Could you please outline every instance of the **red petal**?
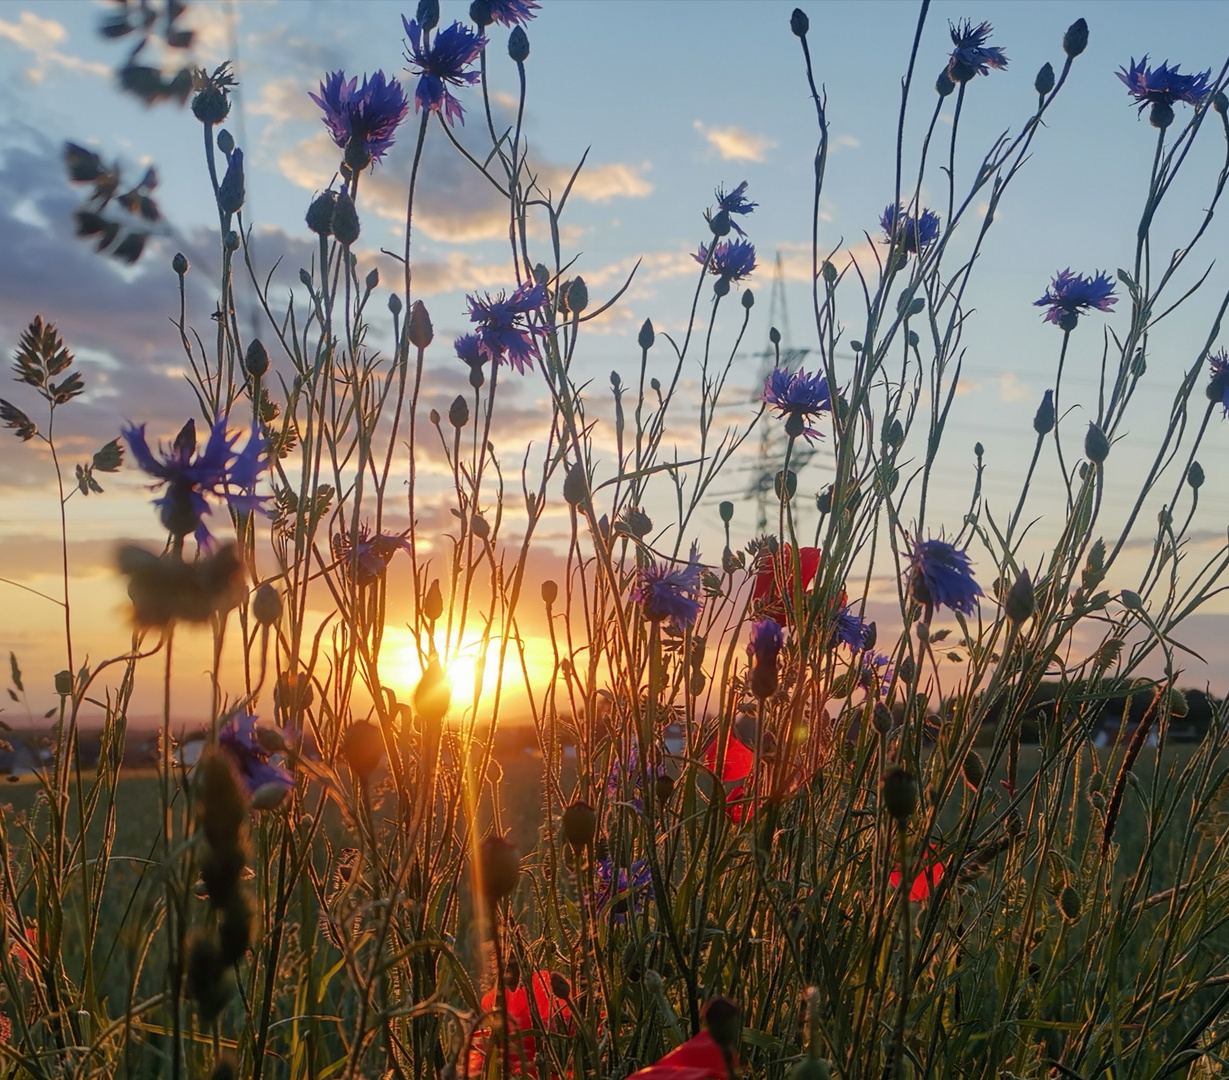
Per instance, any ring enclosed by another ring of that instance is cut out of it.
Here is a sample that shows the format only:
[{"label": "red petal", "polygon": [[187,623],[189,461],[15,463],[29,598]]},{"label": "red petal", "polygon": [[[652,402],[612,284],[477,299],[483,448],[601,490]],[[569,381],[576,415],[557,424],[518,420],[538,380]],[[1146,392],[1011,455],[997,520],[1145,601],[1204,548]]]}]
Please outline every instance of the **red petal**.
[{"label": "red petal", "polygon": [[728,1072],[722,1052],[708,1032],[704,1031],[667,1054],[655,1064],[635,1072],[627,1080],[727,1080]]}]

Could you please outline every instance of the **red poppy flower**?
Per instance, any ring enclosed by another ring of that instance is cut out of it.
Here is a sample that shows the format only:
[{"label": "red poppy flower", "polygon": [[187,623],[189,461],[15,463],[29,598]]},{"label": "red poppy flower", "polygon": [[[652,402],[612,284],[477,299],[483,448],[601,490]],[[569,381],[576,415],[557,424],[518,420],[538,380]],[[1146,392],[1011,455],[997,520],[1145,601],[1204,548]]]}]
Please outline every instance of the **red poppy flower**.
[{"label": "red poppy flower", "polygon": [[[910,889],[909,897],[910,901],[923,901],[929,897],[933,889],[938,887],[944,873],[944,866],[938,859],[932,857],[935,850],[932,845],[929,849],[921,871],[915,879]],[[894,890],[899,888],[902,880],[902,871],[898,865],[889,875],[889,884]]]},{"label": "red poppy flower", "polygon": [[[506,993],[508,1025],[509,1071],[514,1074],[536,1076],[536,1040],[532,1035],[520,1033],[534,1030],[538,1026],[530,1006],[528,989],[523,985]],[[562,976],[545,970],[534,972],[531,982],[537,1016],[549,1032],[572,1032],[572,1018],[565,994],[571,994],[567,982]],[[480,1075],[484,1067],[486,1035],[477,1037],[470,1058],[468,1072],[470,1076]],[[497,989],[491,989],[479,1002],[485,1013],[495,1013],[498,1007]]]},{"label": "red poppy flower", "polygon": [[[755,576],[752,594],[753,601],[763,602],[765,613],[782,619],[788,615],[783,599],[786,584],[793,593],[794,571],[791,545],[785,543],[776,552],[772,552]],[[821,556],[820,548],[802,546],[799,550],[799,574],[798,583],[803,593],[809,588],[818,572]]]},{"label": "red poppy flower", "polygon": [[704,1031],[663,1056],[658,1062],[632,1074],[627,1080],[727,1080],[729,1073],[721,1050],[708,1032]]},{"label": "red poppy flower", "polygon": [[[726,753],[720,776],[723,786],[733,784],[726,792],[727,813],[731,821],[737,824],[750,817],[753,812],[752,807],[743,801],[747,795],[746,781],[751,774],[754,763],[754,752],[739,739],[732,734],[727,737]],[[704,750],[704,760],[707,767],[715,773],[720,749],[720,739],[716,736]]]}]

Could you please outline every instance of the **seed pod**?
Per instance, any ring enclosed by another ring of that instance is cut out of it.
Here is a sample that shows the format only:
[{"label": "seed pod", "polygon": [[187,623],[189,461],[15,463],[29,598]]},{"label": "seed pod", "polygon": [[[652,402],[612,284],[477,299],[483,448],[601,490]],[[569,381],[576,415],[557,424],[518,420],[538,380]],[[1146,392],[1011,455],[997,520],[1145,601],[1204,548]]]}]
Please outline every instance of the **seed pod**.
[{"label": "seed pod", "polygon": [[490,904],[512,893],[518,883],[520,870],[520,858],[516,848],[506,837],[489,835],[479,844],[476,869],[479,889]]},{"label": "seed pod", "polygon": [[1063,916],[1073,923],[1079,919],[1082,907],[1081,897],[1073,886],[1067,885],[1061,890],[1059,903]]},{"label": "seed pod", "polygon": [[182,276],[186,274],[189,268],[189,264],[187,259],[182,252],[177,252],[173,258],[172,263],[172,269],[177,275]]},{"label": "seed pod", "polygon": [[550,579],[543,581],[541,588],[541,595],[544,603],[548,608],[552,606],[558,595],[558,586],[556,582]]},{"label": "seed pod", "polygon": [[71,671],[65,670],[61,670],[55,674],[54,680],[55,692],[62,696],[67,696],[72,694],[73,690],[73,677]]},{"label": "seed pod", "polygon": [[256,590],[251,606],[251,614],[258,624],[266,627],[274,625],[280,618],[282,613],[282,603],[280,595],[275,587],[269,582],[264,582]]},{"label": "seed pod", "polygon": [[596,835],[597,827],[597,813],[590,804],[582,800],[575,800],[562,813],[562,827],[565,838],[572,848],[578,852],[592,844]]},{"label": "seed pod", "polygon": [[966,782],[972,790],[976,791],[980,789],[985,775],[985,766],[981,757],[974,751],[970,750],[962,764],[962,773]]},{"label": "seed pod", "polygon": [[918,789],[916,780],[909,772],[898,766],[893,766],[884,773],[881,784],[881,798],[883,807],[897,822],[902,824],[910,818],[916,809],[918,798]]},{"label": "seed pod", "polygon": [[378,766],[384,751],[384,739],[379,727],[366,720],[359,720],[350,725],[343,736],[342,753],[354,774],[364,779],[370,775]]}]

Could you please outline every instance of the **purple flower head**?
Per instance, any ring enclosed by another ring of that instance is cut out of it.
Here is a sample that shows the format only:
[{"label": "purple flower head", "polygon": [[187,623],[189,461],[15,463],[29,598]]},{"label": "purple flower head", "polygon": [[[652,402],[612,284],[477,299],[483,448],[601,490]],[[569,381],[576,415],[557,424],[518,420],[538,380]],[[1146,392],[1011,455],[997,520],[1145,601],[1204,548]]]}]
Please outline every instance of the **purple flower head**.
[{"label": "purple flower head", "polygon": [[701,244],[699,251],[693,258],[702,265],[707,264],[709,272],[719,278],[719,285],[724,284],[727,292],[730,283],[739,281],[752,273],[756,266],[756,256],[754,246],[747,240],[730,240],[716,243],[710,263],[708,245]]},{"label": "purple flower head", "polygon": [[977,611],[977,598],[984,594],[973,578],[971,562],[966,552],[941,539],[915,541],[911,557],[910,586],[913,597],[927,608],[927,619],[932,608],[942,606],[969,616]]},{"label": "purple flower head", "polygon": [[869,629],[868,624],[852,610],[852,606],[844,605],[837,613],[834,620],[832,638],[833,643],[843,643],[856,652],[860,651],[865,648]]},{"label": "purple flower head", "polygon": [[165,485],[165,493],[155,500],[163,525],[178,538],[193,532],[199,545],[208,546],[213,538],[202,519],[210,512],[209,496],[242,513],[261,509],[265,497],[252,494],[258,477],[268,465],[265,441],[254,427],[242,451],[234,450],[240,435],[227,436],[225,418],[213,424],[205,450],[196,454],[195,422],[189,420],[169,448],[160,448],[157,457],[150,451],[145,434],[145,425],[126,425],[121,430],[139,467],[156,480],[154,488]]},{"label": "purple flower head", "polygon": [[646,899],[651,891],[651,871],[647,861],[640,859],[633,861],[630,868],[621,867],[616,871],[610,857],[597,860],[596,873],[598,887],[594,900],[598,910],[605,912],[609,907],[609,914],[613,921],[620,924],[626,922],[629,910],[639,913],[644,910]]},{"label": "purple flower head", "polygon": [[693,543],[688,564],[678,565],[650,563],[639,570],[637,583],[631,593],[631,600],[641,605],[644,618],[650,622],[659,622],[669,619],[676,629],[683,631],[694,625],[702,606],[700,597],[702,568],[699,564],[697,547]]},{"label": "purple flower head", "polygon": [[348,572],[356,585],[369,585],[382,578],[395,553],[400,550],[411,551],[411,546],[406,534],[379,533],[372,536],[368,526],[360,524],[357,543],[351,548],[351,538],[349,532],[340,532],[333,535],[330,542],[334,560]]},{"label": "purple flower head", "polygon": [[[752,213],[758,204],[750,201],[745,198],[748,182],[744,181],[727,193],[723,186],[716,189],[715,196],[717,200],[719,211],[724,211],[729,215],[743,215]],[[730,225],[739,236],[745,236],[745,232],[731,217]]]},{"label": "purple flower head", "polygon": [[369,77],[364,75],[361,90],[356,76],[347,81],[344,72],[339,70],[329,74],[320,85],[320,95],[308,94],[324,113],[323,120],[338,147],[349,151],[352,146],[359,157],[367,156],[376,161],[381,160],[394,141],[395,130],[408,113],[408,102],[400,83],[378,70]]},{"label": "purple flower head", "polygon": [[1224,416],[1229,418],[1229,352],[1223,349],[1217,353],[1209,356],[1209,366],[1212,377],[1208,392],[1211,399],[1221,401],[1224,411]]},{"label": "purple flower head", "polygon": [[1168,66],[1167,62],[1154,69],[1147,68],[1148,58],[1146,54],[1137,64],[1132,57],[1131,67],[1121,69],[1117,75],[1127,88],[1128,93],[1139,105],[1139,111],[1150,105],[1172,106],[1173,102],[1183,102],[1196,106],[1206,98],[1211,89],[1209,82],[1211,69],[1198,74],[1183,75],[1178,72],[1179,65]]},{"label": "purple flower head", "polygon": [[[639,793],[643,790],[639,766],[638,746],[632,745],[628,751],[626,768],[618,755],[613,758],[607,780],[607,793],[612,800],[619,801],[622,794],[621,787],[625,773],[632,786],[630,805],[638,812],[643,812],[643,801]],[[667,775],[667,766],[660,762],[655,769],[650,770],[655,779]]]},{"label": "purple flower head", "polygon": [[[481,300],[476,294],[467,296],[471,321],[478,324],[477,339],[477,350],[480,355],[494,362],[507,361],[521,374],[529,369],[540,354],[533,335],[545,332],[546,327],[534,327],[529,324],[527,316],[540,310],[546,301],[545,289],[539,285],[526,283],[515,290],[509,298],[502,290],[496,297],[486,294]],[[461,347],[462,338],[457,341],[458,353]]]},{"label": "purple flower head", "polygon": [[954,48],[949,60],[947,73],[955,83],[966,83],[979,74],[988,75],[990,68],[1005,69],[1009,61],[1001,48],[986,46],[985,43],[994,28],[986,21],[975,26],[967,19],[957,23],[949,23],[949,31]]},{"label": "purple flower head", "polygon": [[750,679],[750,687],[754,695],[762,701],[772,696],[778,688],[778,656],[784,644],[783,628],[774,619],[769,618],[753,623],[748,651],[755,661]]},{"label": "purple flower head", "polygon": [[491,20],[506,27],[521,25],[533,18],[540,6],[537,0],[490,0],[489,12]]},{"label": "purple flower head", "polygon": [[858,679],[859,685],[878,696],[890,685],[893,675],[891,657],[884,654],[866,651],[859,656]]},{"label": "purple flower head", "polygon": [[271,761],[271,752],[260,739],[255,716],[241,712],[227,722],[218,734],[219,747],[231,758],[250,798],[257,798],[261,806],[275,806],[294,785],[293,776],[285,769]]},{"label": "purple flower head", "polygon": [[939,235],[941,221],[938,215],[929,209],[923,208],[918,215],[907,213],[899,206],[888,205],[881,216],[880,224],[887,237],[889,243],[896,243],[901,251],[907,254],[915,254],[933,242]]},{"label": "purple flower head", "polygon": [[810,441],[823,436],[817,429],[808,425],[811,419],[831,409],[831,396],[826,377],[820,372],[809,374],[801,369],[792,374],[785,368],[775,368],[766,381],[762,400],[776,411],[777,417],[786,421],[786,434],[794,438],[802,436]]},{"label": "purple flower head", "polygon": [[1107,311],[1117,302],[1113,295],[1114,285],[1107,272],[1100,272],[1091,277],[1073,274],[1069,268],[1058,273],[1046,293],[1033,306],[1049,307],[1043,319],[1065,330],[1074,329],[1080,315],[1091,309]]},{"label": "purple flower head", "polygon": [[425,46],[426,34],[415,20],[408,20],[402,15],[403,25],[409,40],[409,48],[406,57],[412,71],[420,76],[415,91],[415,110],[442,111],[448,124],[459,120],[464,124],[462,104],[448,91],[448,86],[472,85],[479,80],[479,73],[465,70],[478,56],[486,44],[485,36],[457,22],[436,34],[429,47]]}]

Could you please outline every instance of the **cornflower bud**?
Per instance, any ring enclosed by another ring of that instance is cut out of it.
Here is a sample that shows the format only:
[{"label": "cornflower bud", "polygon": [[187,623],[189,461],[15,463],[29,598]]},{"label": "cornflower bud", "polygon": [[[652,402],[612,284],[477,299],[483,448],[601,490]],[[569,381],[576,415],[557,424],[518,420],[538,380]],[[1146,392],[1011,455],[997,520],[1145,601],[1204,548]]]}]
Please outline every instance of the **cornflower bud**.
[{"label": "cornflower bud", "polygon": [[887,811],[898,823],[903,824],[910,818],[916,809],[918,798],[918,790],[916,780],[909,772],[898,766],[893,766],[886,771],[881,781],[881,792],[882,804]]},{"label": "cornflower bud", "polygon": [[219,150],[224,154],[228,156],[232,153],[235,145],[233,137],[228,130],[223,129],[218,132],[216,139],[216,143]]},{"label": "cornflower bud", "polygon": [[1055,411],[1053,401],[1053,390],[1046,390],[1034,418],[1033,425],[1036,434],[1043,436],[1053,429],[1055,422]]},{"label": "cornflower bud", "polygon": [[1046,62],[1039,71],[1035,79],[1034,87],[1037,93],[1043,97],[1051,92],[1055,84],[1055,73],[1050,63]]},{"label": "cornflower bud", "polygon": [[541,591],[542,600],[548,608],[553,605],[558,595],[558,584],[550,578],[542,582]]},{"label": "cornflower bud", "polygon": [[1084,446],[1086,456],[1094,463],[1100,465],[1106,460],[1110,449],[1110,445],[1106,436],[1096,423],[1090,423],[1086,434]]},{"label": "cornflower bud", "polygon": [[373,267],[366,276],[365,281],[365,285],[368,292],[373,290],[379,285],[379,273],[378,268]]},{"label": "cornflower bud", "polygon": [[472,0],[469,11],[470,17],[481,29],[493,23],[492,7],[491,0]]},{"label": "cornflower bud", "polygon": [[728,524],[732,521],[734,514],[735,507],[732,501],[724,500],[719,504],[719,514],[723,523]]},{"label": "cornflower bud", "polygon": [[326,237],[332,234],[332,221],[337,198],[336,192],[326,191],[314,199],[308,209],[305,220],[307,225],[310,230],[320,236]]},{"label": "cornflower bud", "polygon": [[433,327],[427,309],[421,300],[416,300],[411,308],[408,326],[408,336],[410,343],[418,349],[426,349],[431,343],[433,339]]},{"label": "cornflower bud", "polygon": [[722,237],[728,235],[731,227],[730,214],[723,209],[709,219],[709,224],[710,230],[715,237]]},{"label": "cornflower bud", "polygon": [[437,657],[431,657],[427,668],[414,691],[414,704],[415,710],[421,719],[428,723],[438,723],[446,714],[451,704],[451,686]]},{"label": "cornflower bud", "polygon": [[745,289],[741,297],[741,303],[745,310],[750,310],[754,304],[754,295],[751,289]]},{"label": "cornflower bud", "polygon": [[940,73],[936,81],[935,88],[940,98],[945,98],[951,94],[955,88],[955,84],[945,67]]},{"label": "cornflower bud", "polygon": [[181,277],[186,274],[189,268],[189,262],[182,252],[177,252],[173,258],[172,263],[172,268],[175,273]]},{"label": "cornflower bud", "polygon": [[791,14],[790,21],[790,27],[793,34],[800,38],[805,37],[809,30],[809,17],[799,8],[795,8]]},{"label": "cornflower bud", "polygon": [[459,430],[467,424],[470,416],[468,404],[463,395],[458,395],[450,406],[448,414],[449,420],[453,427]]},{"label": "cornflower bud", "polygon": [[377,726],[366,720],[354,721],[347,729],[342,740],[342,753],[352,771],[361,778],[366,778],[377,768],[384,751],[384,742],[382,733]]},{"label": "cornflower bud", "polygon": [[1068,921],[1075,922],[1080,918],[1082,905],[1080,895],[1074,887],[1067,885],[1062,890],[1060,894],[1059,905],[1063,915]]},{"label": "cornflower bud", "polygon": [[584,502],[588,494],[588,483],[583,462],[578,460],[569,469],[566,475],[563,486],[563,493],[565,500],[574,508]]},{"label": "cornflower bud", "polygon": [[244,370],[254,378],[259,378],[267,372],[269,365],[269,358],[265,348],[259,339],[253,339],[246,351],[243,361]]},{"label": "cornflower bud", "polygon": [[1007,617],[1017,627],[1035,613],[1035,595],[1028,569],[1024,567],[1009,590],[1004,606]]},{"label": "cornflower bud", "polygon": [[348,247],[358,239],[361,230],[360,223],[355,206],[349,194],[344,191],[338,194],[334,205],[331,225],[333,234],[339,242]]},{"label": "cornflower bud", "polygon": [[528,38],[523,28],[517,24],[510,34],[508,42],[508,55],[516,64],[523,64],[528,57],[530,50]]},{"label": "cornflower bud", "polygon": [[438,25],[440,12],[439,0],[419,0],[416,11],[416,21],[423,31],[433,29]]},{"label": "cornflower bud", "polygon": [[271,626],[280,619],[282,612],[282,601],[276,588],[269,582],[263,582],[255,592],[251,606],[251,612],[253,617],[259,625],[266,627]]},{"label": "cornflower bud", "polygon": [[1087,47],[1089,36],[1089,30],[1085,18],[1080,18],[1070,26],[1064,34],[1062,44],[1064,52],[1070,58],[1078,57]]},{"label": "cornflower bud", "polygon": [[403,302],[398,294],[393,293],[389,295],[388,304],[388,308],[390,312],[394,317],[399,316],[403,308]]},{"label": "cornflower bud", "polygon": [[589,300],[588,290],[583,278],[578,276],[570,282],[567,289],[566,298],[567,309],[574,314],[579,314],[588,306]]},{"label": "cornflower bud", "polygon": [[436,621],[443,614],[443,603],[439,580],[433,579],[428,588],[422,607],[422,614],[430,621]]},{"label": "cornflower bud", "polygon": [[1193,461],[1188,469],[1186,478],[1189,485],[1196,491],[1203,485],[1205,478],[1204,471],[1198,461]]}]

